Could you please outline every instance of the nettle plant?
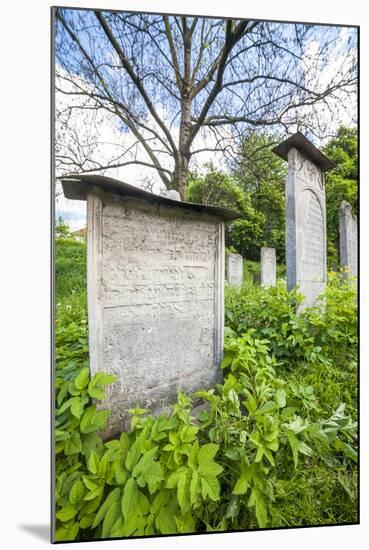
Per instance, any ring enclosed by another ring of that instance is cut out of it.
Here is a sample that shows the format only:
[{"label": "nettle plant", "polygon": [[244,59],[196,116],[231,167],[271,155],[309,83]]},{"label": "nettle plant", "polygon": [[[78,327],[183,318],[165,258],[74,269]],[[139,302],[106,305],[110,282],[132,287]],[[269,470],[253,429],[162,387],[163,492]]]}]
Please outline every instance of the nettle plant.
[{"label": "nettle plant", "polygon": [[[208,434],[209,438],[220,446],[219,459],[224,469],[220,477],[222,485],[222,502],[216,513],[216,521],[223,517],[228,528],[239,529],[254,527],[265,527],[269,525],[268,512],[278,502],[287,496],[284,489],[284,481],[297,474],[299,469],[309,468],[318,463],[342,470],[353,468],[357,458],[355,447],[356,435],[356,425],[345,413],[345,407],[343,403],[328,417],[320,410],[312,387],[288,382],[278,377],[275,370],[278,364],[275,358],[269,354],[268,341],[255,338],[255,330],[251,329],[241,337],[226,339],[225,354],[222,366],[225,372],[224,383],[211,390],[196,394],[209,402],[210,408],[200,414],[200,435]],[[352,497],[352,490],[346,486],[348,492]]]},{"label": "nettle plant", "polygon": [[[105,425],[109,412],[97,409],[89,400],[105,398],[103,386],[114,381],[109,375],[99,373],[90,379],[87,367],[72,375],[60,377],[56,429],[57,477],[56,496],[57,540],[139,536],[264,527],[270,525],[270,510],[282,499],[290,499],[283,483],[291,477],[291,470],[307,469],[317,462],[340,470],[351,468],[356,460],[355,444],[356,426],[345,413],[343,404],[327,418],[319,418],[319,410],[312,388],[287,382],[276,376],[276,359],[270,355],[266,341],[256,339],[252,329],[240,337],[227,339],[222,367],[225,373],[224,382],[211,390],[196,392],[195,397],[208,405],[197,420],[190,415],[194,400],[180,392],[171,416],[152,417],[143,409],[132,409],[131,431],[122,433],[120,438],[103,443],[97,432]],[[352,497],[352,489],[343,477],[340,483]]]}]

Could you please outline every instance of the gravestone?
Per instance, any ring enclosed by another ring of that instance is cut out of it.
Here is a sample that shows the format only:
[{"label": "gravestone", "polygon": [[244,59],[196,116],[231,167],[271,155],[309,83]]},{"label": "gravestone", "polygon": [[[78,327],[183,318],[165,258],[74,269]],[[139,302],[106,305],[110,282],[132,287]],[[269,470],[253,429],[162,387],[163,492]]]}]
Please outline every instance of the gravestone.
[{"label": "gravestone", "polygon": [[357,277],[357,250],[358,246],[357,239],[357,219],[353,212],[350,204],[346,201],[342,201],[339,210],[339,222],[340,244],[340,259],[341,267],[346,268],[348,277]]},{"label": "gravestone", "polygon": [[107,388],[107,399],[102,405],[111,410],[108,429],[104,433],[104,437],[110,437],[127,427],[129,417],[126,410],[137,406],[150,409],[154,415],[168,409],[167,405],[176,401],[178,389],[189,392],[213,386],[221,378],[220,367],[223,342],[224,222],[239,217],[236,213],[222,208],[195,205],[155,195],[111,178],[90,175],[63,179],[64,194],[67,198],[87,200],[87,254],[89,349],[91,374],[101,371],[114,374],[118,380]]},{"label": "gravestone", "polygon": [[230,286],[234,287],[238,287],[242,286],[243,280],[243,257],[239,254],[230,253],[227,257],[227,281]]},{"label": "gravestone", "polygon": [[276,285],[276,253],[274,248],[262,247],[261,250],[261,285],[267,288],[271,287]]},{"label": "gravestone", "polygon": [[300,309],[316,305],[318,296],[326,287],[326,205],[324,173],[335,166],[327,157],[325,157],[302,133],[298,132],[272,150],[279,156],[288,162],[288,173],[285,190],[286,198],[286,276],[288,292],[298,285],[304,299]]}]

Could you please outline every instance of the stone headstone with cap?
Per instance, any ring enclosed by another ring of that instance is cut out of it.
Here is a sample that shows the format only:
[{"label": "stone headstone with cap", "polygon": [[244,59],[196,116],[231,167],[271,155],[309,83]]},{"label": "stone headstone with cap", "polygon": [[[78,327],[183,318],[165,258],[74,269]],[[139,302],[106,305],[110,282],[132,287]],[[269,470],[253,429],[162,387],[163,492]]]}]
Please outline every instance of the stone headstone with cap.
[{"label": "stone headstone with cap", "polygon": [[357,219],[353,212],[350,204],[346,201],[342,201],[339,210],[339,223],[340,245],[340,260],[341,266],[347,270],[346,273],[348,277],[357,277],[357,250],[358,246],[357,239]]},{"label": "stone headstone with cap", "polygon": [[301,133],[298,132],[272,150],[279,156],[288,161],[288,173],[285,190],[286,200],[286,277],[287,287],[289,291],[298,285],[300,292],[305,296],[300,309],[316,305],[319,294],[324,291],[326,284],[326,203],[324,173],[335,165],[326,157]]},{"label": "stone headstone with cap", "polygon": [[67,198],[87,200],[87,251],[89,350],[91,375],[101,371],[116,375],[117,381],[107,388],[107,397],[103,405],[111,410],[109,425],[103,436],[110,437],[129,425],[127,410],[137,406],[150,409],[154,415],[168,409],[167,405],[176,401],[178,390],[191,392],[201,388],[208,388],[221,379],[220,366],[223,344],[224,222],[239,217],[237,213],[218,207],[195,205],[152,194],[122,182],[101,176],[91,175],[63,179],[64,194]]}]

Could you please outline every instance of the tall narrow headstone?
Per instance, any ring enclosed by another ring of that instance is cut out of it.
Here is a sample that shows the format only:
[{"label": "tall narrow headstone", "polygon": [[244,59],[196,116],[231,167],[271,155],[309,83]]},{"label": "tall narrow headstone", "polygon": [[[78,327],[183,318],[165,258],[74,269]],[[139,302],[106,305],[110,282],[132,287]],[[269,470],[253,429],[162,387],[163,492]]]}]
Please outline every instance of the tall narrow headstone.
[{"label": "tall narrow headstone", "polygon": [[87,200],[87,251],[89,350],[91,375],[101,371],[114,374],[118,380],[107,390],[107,400],[102,404],[111,410],[108,429],[104,433],[105,438],[121,431],[128,421],[127,409],[137,406],[150,409],[154,415],[167,409],[168,405],[176,401],[178,389],[189,392],[210,387],[221,378],[220,367],[223,343],[224,222],[239,217],[236,213],[222,208],[195,205],[152,194],[111,178],[90,175],[65,179],[62,184],[66,198]]},{"label": "tall narrow headstone", "polygon": [[339,210],[339,222],[340,244],[340,259],[341,267],[346,268],[348,277],[357,277],[357,250],[358,246],[357,239],[357,219],[353,212],[350,204],[346,201],[342,201]]},{"label": "tall narrow headstone", "polygon": [[243,257],[239,254],[230,253],[227,257],[227,281],[230,286],[234,287],[238,287],[242,286],[243,280]]},{"label": "tall narrow headstone", "polygon": [[275,153],[288,162],[288,175],[286,181],[286,270],[287,287],[289,291],[298,285],[300,292],[304,295],[304,299],[300,309],[316,305],[318,296],[326,287],[326,202],[324,176],[324,172],[334,167],[334,163],[325,157],[302,133],[298,132],[273,149]]},{"label": "tall narrow headstone", "polygon": [[266,288],[276,285],[276,253],[274,248],[262,247],[261,250],[261,285]]}]

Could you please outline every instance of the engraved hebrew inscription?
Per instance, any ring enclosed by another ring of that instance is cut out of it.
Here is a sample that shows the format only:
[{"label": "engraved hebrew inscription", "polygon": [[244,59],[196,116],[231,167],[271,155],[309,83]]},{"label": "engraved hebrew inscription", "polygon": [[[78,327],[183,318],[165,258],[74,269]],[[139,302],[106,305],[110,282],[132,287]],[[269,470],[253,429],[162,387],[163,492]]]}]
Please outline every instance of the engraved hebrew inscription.
[{"label": "engraved hebrew inscription", "polygon": [[304,202],[304,215],[302,235],[301,273],[302,279],[306,281],[315,281],[324,282],[324,222],[323,215],[319,201],[315,193],[308,189],[301,194],[300,200]]}]

